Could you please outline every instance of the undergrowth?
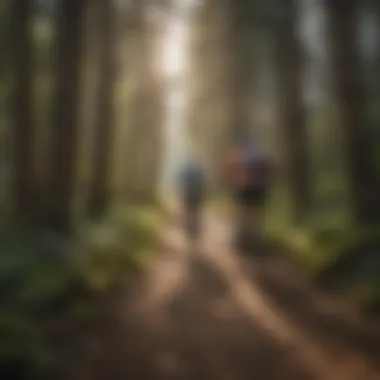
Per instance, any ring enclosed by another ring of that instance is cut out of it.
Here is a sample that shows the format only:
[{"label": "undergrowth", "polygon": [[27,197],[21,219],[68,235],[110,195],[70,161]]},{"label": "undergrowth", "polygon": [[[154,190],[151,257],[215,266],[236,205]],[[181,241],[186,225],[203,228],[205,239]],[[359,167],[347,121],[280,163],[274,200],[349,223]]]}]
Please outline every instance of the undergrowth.
[{"label": "undergrowth", "polygon": [[380,296],[380,228],[369,229],[320,227],[315,226],[301,229],[288,229],[276,234],[277,240],[306,273],[321,285],[342,292],[352,299],[364,310],[373,311],[379,310]]},{"label": "undergrowth", "polygon": [[41,379],[53,369],[57,359],[47,337],[47,327],[53,318],[83,319],[90,318],[94,310],[93,305],[98,296],[122,284],[133,270],[147,264],[150,258],[149,251],[155,240],[159,223],[158,214],[149,210],[129,208],[113,214],[101,222],[88,223],[79,228],[74,238],[64,240],[49,230],[21,230],[9,227],[0,231],[0,285],[2,290],[0,297],[0,378]]}]

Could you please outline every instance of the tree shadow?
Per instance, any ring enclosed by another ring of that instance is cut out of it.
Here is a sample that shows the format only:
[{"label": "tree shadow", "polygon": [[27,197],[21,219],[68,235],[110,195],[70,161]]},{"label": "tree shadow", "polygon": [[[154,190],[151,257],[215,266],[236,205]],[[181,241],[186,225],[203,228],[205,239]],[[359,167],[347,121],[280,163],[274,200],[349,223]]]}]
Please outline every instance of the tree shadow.
[{"label": "tree shadow", "polygon": [[231,292],[231,285],[223,274],[215,268],[211,262],[198,255],[191,259],[190,280],[170,305],[170,312],[175,324],[178,348],[187,364],[187,368],[192,368],[192,378],[207,379],[264,379],[299,380],[314,379],[313,375],[300,360],[291,347],[285,347],[273,338],[258,322],[251,318],[238,307]]},{"label": "tree shadow", "polygon": [[[156,380],[249,380],[253,379],[272,380],[312,380],[317,379],[301,360],[292,347],[282,345],[255,320],[249,317],[238,306],[231,295],[231,286],[223,273],[216,269],[212,263],[199,253],[190,257],[186,263],[189,267],[189,276],[168,304],[163,305],[163,310],[152,311],[153,315],[149,316],[150,325],[146,325],[146,319],[135,310],[132,302],[121,298],[108,305],[101,322],[101,349],[90,365],[92,374],[82,374],[72,379],[117,380],[127,379]],[[123,311],[119,307],[127,301],[128,305]],[[165,323],[161,323],[162,316]]]},{"label": "tree shadow", "polygon": [[[267,256],[265,260],[243,256],[245,271],[251,279],[261,287],[264,291],[281,309],[289,317],[312,334],[315,339],[325,344],[329,342],[336,343],[363,354],[380,373],[380,324],[374,324],[344,308],[328,294],[324,293],[310,282],[306,281],[292,264],[282,255]],[[275,269],[281,267],[281,274]]]}]

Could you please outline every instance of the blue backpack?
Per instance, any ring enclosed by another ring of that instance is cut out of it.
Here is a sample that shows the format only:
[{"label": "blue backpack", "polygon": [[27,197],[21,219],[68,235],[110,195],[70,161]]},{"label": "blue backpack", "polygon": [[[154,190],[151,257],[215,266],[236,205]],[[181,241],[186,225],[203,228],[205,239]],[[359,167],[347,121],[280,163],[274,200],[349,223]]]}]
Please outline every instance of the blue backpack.
[{"label": "blue backpack", "polygon": [[204,189],[204,175],[203,171],[201,167],[197,165],[190,165],[185,167],[181,174],[181,186],[182,192],[188,195],[194,196],[198,196],[202,194]]}]

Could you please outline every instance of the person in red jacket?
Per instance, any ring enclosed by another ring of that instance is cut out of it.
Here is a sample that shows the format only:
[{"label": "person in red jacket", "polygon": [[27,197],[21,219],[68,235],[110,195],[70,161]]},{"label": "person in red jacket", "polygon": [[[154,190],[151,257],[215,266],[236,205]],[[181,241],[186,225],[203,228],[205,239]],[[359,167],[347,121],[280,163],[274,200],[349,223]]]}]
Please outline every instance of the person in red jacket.
[{"label": "person in red jacket", "polygon": [[267,198],[272,171],[271,164],[269,158],[259,147],[257,143],[247,138],[239,141],[228,153],[225,168],[225,178],[230,189],[237,209],[237,243],[240,248],[248,248],[260,232],[263,222],[262,217]]}]

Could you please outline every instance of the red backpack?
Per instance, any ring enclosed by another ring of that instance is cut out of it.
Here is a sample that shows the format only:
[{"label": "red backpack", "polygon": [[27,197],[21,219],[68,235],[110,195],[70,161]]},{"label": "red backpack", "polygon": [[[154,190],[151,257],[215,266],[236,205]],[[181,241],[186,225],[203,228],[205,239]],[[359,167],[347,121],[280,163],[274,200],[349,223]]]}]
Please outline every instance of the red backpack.
[{"label": "red backpack", "polygon": [[236,148],[232,153],[230,157],[229,174],[233,187],[266,187],[269,182],[269,163],[265,156],[260,154],[258,155],[253,152],[250,152],[241,148]]}]

